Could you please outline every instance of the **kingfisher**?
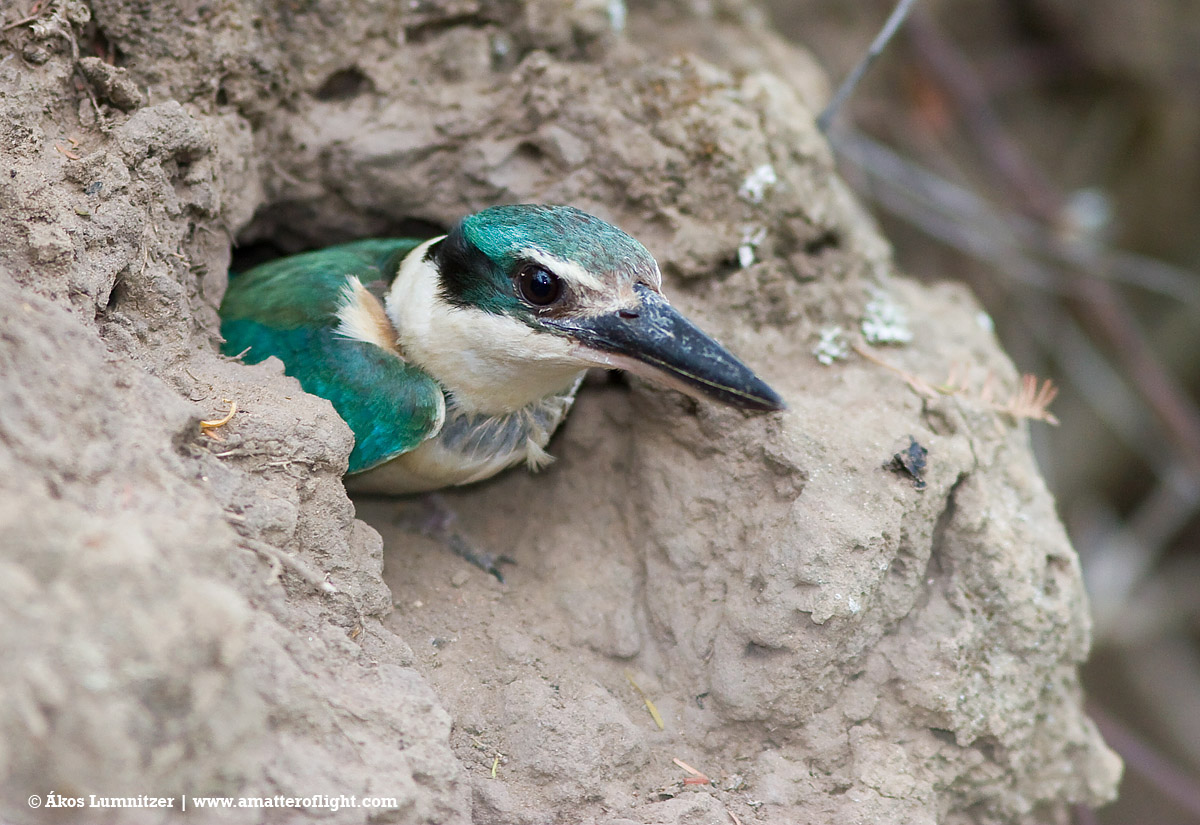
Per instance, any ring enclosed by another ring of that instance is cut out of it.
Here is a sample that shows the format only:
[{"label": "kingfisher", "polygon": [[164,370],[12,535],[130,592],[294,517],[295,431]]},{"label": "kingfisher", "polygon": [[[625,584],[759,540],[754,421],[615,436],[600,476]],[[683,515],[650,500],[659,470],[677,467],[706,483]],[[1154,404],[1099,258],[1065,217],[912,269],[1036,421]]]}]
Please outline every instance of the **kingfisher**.
[{"label": "kingfisher", "polygon": [[348,461],[347,486],[354,491],[388,494],[418,493],[481,481],[522,462],[534,470],[550,461],[545,446],[569,410],[588,368],[622,369],[695,397],[754,411],[784,410],[784,400],[749,368],[671,306],[662,294],[660,266],[641,243],[606,221],[572,207],[524,204],[491,207],[462,219],[446,235],[430,238],[367,239],[274,260],[232,276],[220,310],[224,353],[254,364],[275,355],[306,392],[326,398],[353,431],[355,442]]}]

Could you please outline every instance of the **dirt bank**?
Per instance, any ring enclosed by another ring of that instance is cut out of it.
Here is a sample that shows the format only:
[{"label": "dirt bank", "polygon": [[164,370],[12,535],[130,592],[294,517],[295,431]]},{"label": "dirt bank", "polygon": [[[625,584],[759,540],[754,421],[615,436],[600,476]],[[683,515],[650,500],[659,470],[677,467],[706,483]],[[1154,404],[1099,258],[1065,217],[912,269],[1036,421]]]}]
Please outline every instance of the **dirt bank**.
[{"label": "dirt bank", "polygon": [[[1082,712],[1075,668],[1088,652],[1088,620],[1076,560],[1029,454],[1026,431],[969,395],[923,398],[889,370],[855,356],[822,366],[813,353],[824,331],[888,319],[913,341],[878,351],[889,362],[938,383],[955,364],[976,389],[990,372],[1007,394],[1017,379],[972,300],[959,287],[920,288],[892,272],[888,247],[836,177],[827,147],[811,125],[825,83],[809,59],[762,29],[751,9],[730,5],[710,20],[607,3],[489,2],[140,3],[134,0],[52,0],[36,21],[6,28],[0,41],[0,535],[0,778],[5,820],[63,821],[54,810],[27,808],[29,794],[391,796],[392,810],[312,811],[328,822],[628,823],[933,822],[1064,822],[1068,805],[1110,797],[1120,768]],[[411,504],[347,499],[341,483],[351,436],[326,402],[303,394],[273,361],[250,368],[217,355],[217,313],[234,242],[262,253],[438,224],[495,202],[569,202],[617,222],[658,255],[674,300],[783,392],[792,409],[782,416],[746,416],[624,380],[591,382],[552,449],[559,461],[537,477],[521,472],[448,496],[464,530],[517,559],[503,587],[407,529]],[[929,450],[924,488],[885,466],[913,437]],[[86,821],[170,822],[171,812],[115,810]],[[257,809],[219,821],[296,821],[297,813]],[[238,414],[207,437],[198,424],[229,409]],[[713,784],[688,784],[676,758],[707,774]],[[658,708],[660,731],[633,682]]]}]

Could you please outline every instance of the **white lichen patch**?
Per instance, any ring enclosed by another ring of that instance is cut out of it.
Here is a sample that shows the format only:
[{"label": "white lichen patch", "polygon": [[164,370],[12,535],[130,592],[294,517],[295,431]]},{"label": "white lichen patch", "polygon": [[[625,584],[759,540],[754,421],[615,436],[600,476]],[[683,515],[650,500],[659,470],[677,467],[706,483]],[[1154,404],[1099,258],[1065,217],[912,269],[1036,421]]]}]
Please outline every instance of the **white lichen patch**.
[{"label": "white lichen patch", "polygon": [[860,328],[865,340],[871,345],[905,344],[912,341],[913,335],[904,309],[896,303],[890,294],[880,289],[874,289],[872,298],[865,308]]},{"label": "white lichen patch", "polygon": [[607,7],[607,12],[611,28],[614,32],[619,33],[623,31],[625,27],[627,15],[627,9],[624,0],[608,0]]},{"label": "white lichen patch", "polygon": [[849,343],[840,326],[825,327],[820,331],[818,342],[812,351],[818,362],[824,365],[832,365],[835,361],[844,360],[848,357],[850,350]]},{"label": "white lichen patch", "polygon": [[767,231],[765,227],[752,225],[744,227],[741,240],[737,252],[738,265],[743,269],[748,268],[756,262],[757,247],[765,240]]},{"label": "white lichen patch", "polygon": [[761,204],[768,191],[778,183],[778,176],[773,166],[768,163],[757,167],[746,177],[739,189],[739,196],[753,204]]}]

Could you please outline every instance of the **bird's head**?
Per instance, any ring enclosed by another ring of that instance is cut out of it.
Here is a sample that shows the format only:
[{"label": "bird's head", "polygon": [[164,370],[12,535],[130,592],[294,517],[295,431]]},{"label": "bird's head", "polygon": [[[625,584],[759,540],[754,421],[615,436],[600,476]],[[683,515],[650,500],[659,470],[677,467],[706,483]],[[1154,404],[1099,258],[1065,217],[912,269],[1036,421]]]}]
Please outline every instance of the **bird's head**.
[{"label": "bird's head", "polygon": [[[784,409],[782,399],[743,363],[675,310],[661,294],[661,274],[654,258],[641,243],[605,221],[572,207],[536,205],[497,206],[464,218],[448,235],[413,253],[418,262],[406,262],[396,281],[403,294],[388,305],[406,350],[418,347],[417,360],[460,397],[492,393],[499,398],[502,383],[516,395],[544,396],[548,385],[562,386],[581,370],[593,366],[623,369],[692,395],[751,410]],[[417,267],[437,279],[431,290],[400,286],[407,272],[410,282],[420,277]],[[485,412],[486,400],[471,404]]]}]

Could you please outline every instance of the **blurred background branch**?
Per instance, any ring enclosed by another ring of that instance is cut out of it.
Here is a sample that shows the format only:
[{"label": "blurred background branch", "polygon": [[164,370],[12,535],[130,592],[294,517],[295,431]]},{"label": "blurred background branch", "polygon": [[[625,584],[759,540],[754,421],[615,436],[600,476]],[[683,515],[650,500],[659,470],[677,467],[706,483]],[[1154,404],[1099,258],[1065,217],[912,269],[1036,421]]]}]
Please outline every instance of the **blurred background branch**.
[{"label": "blurred background branch", "polygon": [[[877,210],[904,270],[922,279],[962,279],[980,296],[1019,369],[1051,378],[1064,389],[1055,409],[1063,428],[1030,425],[1040,461],[1080,555],[1094,615],[1094,656],[1084,675],[1095,720],[1128,765],[1120,801],[1101,811],[1076,811],[1078,823],[1200,822],[1200,407],[1198,403],[1200,327],[1200,153],[1200,3],[1026,0],[845,4],[775,0],[772,11],[778,28],[815,52],[834,75],[848,77],[822,118],[844,175]],[[901,33],[848,104],[846,92],[876,57],[862,58],[868,42],[873,53],[906,13]]]}]

